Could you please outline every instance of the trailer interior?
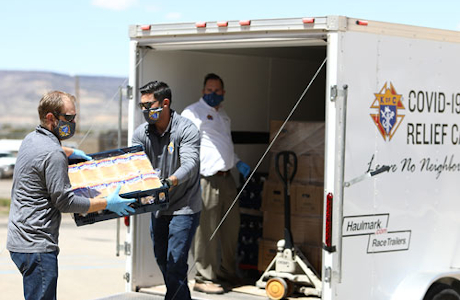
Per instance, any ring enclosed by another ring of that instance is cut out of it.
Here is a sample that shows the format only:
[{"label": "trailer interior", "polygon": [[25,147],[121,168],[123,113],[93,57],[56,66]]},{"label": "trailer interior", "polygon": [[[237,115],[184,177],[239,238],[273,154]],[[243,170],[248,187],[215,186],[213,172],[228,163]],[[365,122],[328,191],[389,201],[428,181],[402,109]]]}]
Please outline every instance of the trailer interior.
[{"label": "trailer interior", "polygon": [[[226,94],[223,104],[227,113],[232,118],[232,134],[237,155],[253,168],[260,162],[254,177],[261,181],[268,179],[273,151],[260,161],[270,143],[270,125],[273,120],[285,121],[327,56],[327,44],[324,36],[292,39],[289,42],[274,38],[253,42],[242,40],[224,41],[196,41],[167,44],[153,40],[139,40],[137,87],[153,80],[165,81],[172,89],[172,108],[180,113],[185,107],[200,99],[204,76],[208,73],[217,73],[224,81]],[[288,121],[324,123],[326,107],[326,67],[324,65]],[[145,249],[133,248],[134,262],[137,267],[132,271],[139,273],[132,276],[135,289],[144,293],[160,295],[164,292],[163,279],[154,259],[151,243],[144,243],[151,245]],[[239,253],[239,263],[244,285],[226,294],[214,296],[192,291],[192,299],[261,299],[260,296],[265,296],[265,291],[254,286],[255,282],[262,272],[254,265],[242,264],[241,250]],[[134,238],[150,242],[149,223],[150,214],[134,218],[142,230],[136,233]],[[242,219],[247,216],[262,220],[264,212],[256,207],[240,207]],[[232,173],[240,187],[245,183],[235,169]],[[253,247],[253,253],[244,253],[257,261],[258,253],[257,247]],[[190,257],[189,264],[190,268],[189,279],[193,281],[193,257]],[[135,113],[135,128],[143,121],[141,114]],[[316,142],[324,145],[324,134]],[[305,169],[309,166],[298,164],[298,170]],[[272,148],[280,149],[275,142]],[[260,242],[256,239],[252,242],[256,245]],[[314,272],[321,273],[320,267]],[[279,226],[283,227],[283,222],[279,222]],[[322,240],[317,240],[319,246]]]}]

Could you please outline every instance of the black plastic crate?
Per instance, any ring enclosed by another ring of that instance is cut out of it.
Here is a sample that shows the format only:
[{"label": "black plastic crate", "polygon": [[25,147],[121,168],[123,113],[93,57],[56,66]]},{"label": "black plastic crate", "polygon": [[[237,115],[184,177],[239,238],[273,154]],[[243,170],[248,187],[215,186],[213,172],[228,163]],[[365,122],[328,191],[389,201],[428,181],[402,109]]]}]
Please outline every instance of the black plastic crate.
[{"label": "black plastic crate", "polygon": [[[169,200],[168,187],[165,186],[160,188],[143,191],[139,191],[121,194],[120,193],[120,197],[127,198],[136,198],[137,201],[129,205],[134,208],[135,212],[128,214],[130,215],[143,214],[141,213],[151,212],[159,210],[168,208],[169,204]],[[74,215],[74,219],[77,225],[77,226],[81,226],[95,223],[96,222],[112,219],[121,217],[115,213],[108,210],[104,210],[100,212],[95,212],[89,213],[84,215],[75,213]]]},{"label": "black plastic crate", "polygon": [[[268,173],[256,172],[248,183],[245,188],[241,193],[239,199],[239,203],[240,207],[249,208],[258,210],[261,206],[262,198],[263,185],[268,175]],[[240,190],[244,183],[244,179],[240,176]]]}]

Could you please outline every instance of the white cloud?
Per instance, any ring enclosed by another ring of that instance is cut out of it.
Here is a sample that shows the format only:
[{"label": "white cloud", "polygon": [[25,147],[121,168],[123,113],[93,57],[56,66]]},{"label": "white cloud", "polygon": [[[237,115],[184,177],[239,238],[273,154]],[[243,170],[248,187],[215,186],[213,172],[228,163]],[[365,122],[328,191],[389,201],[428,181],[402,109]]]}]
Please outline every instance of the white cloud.
[{"label": "white cloud", "polygon": [[171,12],[167,14],[166,13],[165,18],[168,20],[177,20],[181,19],[182,15],[181,13],[177,12]]},{"label": "white cloud", "polygon": [[107,9],[120,11],[128,8],[136,4],[137,4],[138,0],[92,0],[91,4],[95,6]]}]

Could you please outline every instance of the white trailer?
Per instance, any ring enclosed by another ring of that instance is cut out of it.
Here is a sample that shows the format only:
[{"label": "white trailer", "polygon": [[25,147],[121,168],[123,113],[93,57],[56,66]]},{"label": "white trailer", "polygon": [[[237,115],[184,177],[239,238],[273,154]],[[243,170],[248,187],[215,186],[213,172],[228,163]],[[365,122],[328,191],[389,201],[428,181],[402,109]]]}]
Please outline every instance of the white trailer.
[{"label": "white trailer", "polygon": [[[130,68],[129,84],[132,88],[129,107],[129,137],[143,120],[135,105],[139,100],[138,87],[153,79],[169,83],[173,93],[172,108],[180,112],[188,105],[199,99],[204,75],[210,71],[218,74],[225,80],[226,94],[225,108],[232,119],[232,131],[256,133],[268,132],[270,119],[284,120],[320,66],[326,62],[290,120],[325,122],[324,204],[321,300],[345,300],[460,299],[460,154],[455,153],[460,150],[460,32],[417,27],[356,19],[339,16],[324,17],[173,24],[134,25],[130,27]],[[127,238],[127,291],[135,291],[164,283],[154,258],[149,231],[149,214],[131,217]],[[268,145],[245,144],[235,146],[242,159],[254,168]],[[381,166],[390,166],[390,171],[373,176]],[[267,170],[267,162],[260,165],[262,171]],[[241,299],[254,299],[243,295]]]}]

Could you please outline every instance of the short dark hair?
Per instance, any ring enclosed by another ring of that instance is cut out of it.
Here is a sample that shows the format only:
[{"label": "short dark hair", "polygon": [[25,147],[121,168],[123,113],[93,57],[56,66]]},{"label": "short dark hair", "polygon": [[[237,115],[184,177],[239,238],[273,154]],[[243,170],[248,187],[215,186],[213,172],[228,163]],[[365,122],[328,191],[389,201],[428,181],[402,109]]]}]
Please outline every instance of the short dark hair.
[{"label": "short dark hair", "polygon": [[68,98],[70,100],[74,103],[76,102],[76,97],[68,93],[60,91],[50,91],[43,95],[39,103],[38,110],[40,121],[40,123],[43,127],[46,123],[46,116],[49,112],[55,115],[55,116],[62,112],[62,109],[64,105],[64,98]]},{"label": "short dark hair", "polygon": [[219,80],[221,82],[222,88],[223,90],[224,88],[224,83],[220,76],[216,75],[218,74],[212,73],[210,73],[206,75],[204,81],[203,87],[206,86],[207,81],[210,80]]},{"label": "short dark hair", "polygon": [[172,95],[171,90],[167,84],[163,82],[159,81],[151,81],[139,89],[141,94],[153,94],[155,99],[162,103],[165,98],[169,99],[171,104],[172,100]]}]

